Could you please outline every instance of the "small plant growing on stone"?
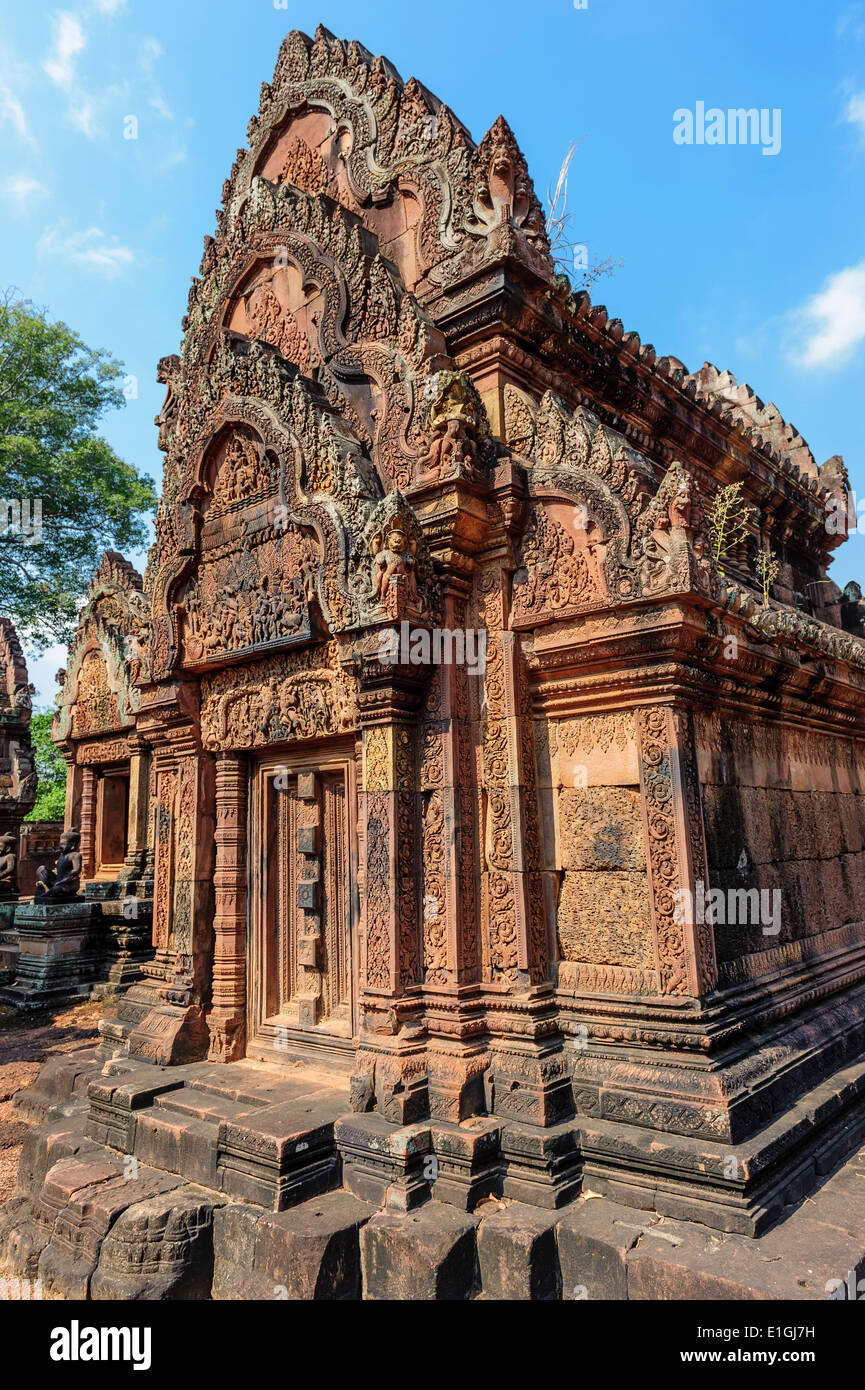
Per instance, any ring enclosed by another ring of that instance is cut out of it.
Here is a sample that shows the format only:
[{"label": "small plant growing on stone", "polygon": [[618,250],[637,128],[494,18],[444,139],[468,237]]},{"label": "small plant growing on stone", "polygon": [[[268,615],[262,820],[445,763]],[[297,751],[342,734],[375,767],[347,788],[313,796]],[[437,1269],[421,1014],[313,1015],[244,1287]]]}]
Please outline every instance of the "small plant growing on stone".
[{"label": "small plant growing on stone", "polygon": [[771,548],[758,551],[755,565],[757,577],[761,585],[763,600],[763,607],[768,608],[772,583],[777,579],[780,567],[776,554]]},{"label": "small plant growing on stone", "polygon": [[755,514],[755,508],[746,504],[742,496],[742,483],[738,482],[719,489],[713,499],[708,519],[708,527],[712,557],[720,573],[724,574],[723,561],[731,555],[747,536],[750,523]]},{"label": "small plant growing on stone", "polygon": [[571,162],[576,151],[578,141],[570,145],[560,168],[555,189],[547,191],[547,212],[545,223],[552,258],[556,271],[567,276],[576,288],[587,290],[602,276],[612,274],[625,263],[608,256],[605,260],[590,262],[587,245],[575,239],[572,233],[572,213],[568,206],[568,179]]}]

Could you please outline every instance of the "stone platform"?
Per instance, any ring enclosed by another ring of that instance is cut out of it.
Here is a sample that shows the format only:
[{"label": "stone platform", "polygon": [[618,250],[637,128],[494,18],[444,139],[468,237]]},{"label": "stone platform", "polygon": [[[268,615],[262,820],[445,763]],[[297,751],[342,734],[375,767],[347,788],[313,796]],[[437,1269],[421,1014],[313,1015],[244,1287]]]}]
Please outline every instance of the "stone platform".
[{"label": "stone platform", "polygon": [[14,913],[19,901],[15,899],[0,900],[0,986],[11,984],[15,978],[20,947],[17,932],[14,925]]},{"label": "stone platform", "polygon": [[95,1299],[301,1299],[516,1300],[847,1299],[865,1272],[865,1148],[855,1153],[782,1220],[758,1238],[721,1232],[600,1196],[584,1174],[581,1194],[554,1210],[507,1198],[498,1170],[499,1122],[493,1119],[396,1127],[375,1116],[348,1113],[348,1077],[299,1061],[280,1067],[254,1062],[162,1068],[121,1060],[102,1063],[90,1049],[47,1062],[33,1086],[18,1096],[18,1112],[38,1122],[24,1142],[16,1196],[0,1210],[0,1273],[42,1281],[43,1297]]},{"label": "stone platform", "polygon": [[89,997],[123,997],[130,986],[140,982],[143,964],[154,954],[149,940],[152,911],[152,882],[147,880],[87,884],[84,895],[66,902],[23,900],[0,905],[0,1002],[24,1011],[49,1008],[71,1000]]},{"label": "stone platform", "polygon": [[88,994],[98,976],[104,933],[98,908],[82,898],[66,902],[21,902],[16,906],[14,924],[18,939],[18,952],[14,982],[0,990],[0,1001],[22,1010],[41,1008]]}]

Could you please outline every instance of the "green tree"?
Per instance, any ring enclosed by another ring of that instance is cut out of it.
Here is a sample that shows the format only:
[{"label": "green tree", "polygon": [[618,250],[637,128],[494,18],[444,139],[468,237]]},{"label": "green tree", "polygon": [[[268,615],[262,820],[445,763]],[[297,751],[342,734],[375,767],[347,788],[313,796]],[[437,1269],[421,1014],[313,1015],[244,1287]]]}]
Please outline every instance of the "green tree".
[{"label": "green tree", "polygon": [[[89,576],[106,548],[141,550],[148,537],[142,517],[156,506],[153,482],[119,457],[95,429],[104,412],[123,406],[122,364],[105,352],[88,348],[73,330],[8,292],[0,301],[0,611],[11,616],[24,643],[37,652],[52,642],[67,640]],[[37,498],[41,503],[41,539],[34,521]]]},{"label": "green tree", "polygon": [[66,763],[52,741],[50,732],[53,716],[51,710],[33,713],[30,728],[38,781],[38,792],[37,799],[30,813],[24,818],[28,821],[63,821],[65,812]]}]

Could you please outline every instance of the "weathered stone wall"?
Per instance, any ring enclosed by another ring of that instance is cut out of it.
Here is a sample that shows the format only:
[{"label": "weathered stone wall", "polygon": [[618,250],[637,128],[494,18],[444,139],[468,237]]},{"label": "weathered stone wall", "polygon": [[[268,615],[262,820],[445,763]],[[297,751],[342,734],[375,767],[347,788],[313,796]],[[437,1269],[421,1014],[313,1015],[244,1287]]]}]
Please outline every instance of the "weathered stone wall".
[{"label": "weathered stone wall", "polygon": [[554,902],[557,950],[561,961],[652,970],[655,966],[644,826],[637,748],[631,712],[571,718],[538,724],[538,773],[545,837],[545,868]]},{"label": "weathered stone wall", "polygon": [[711,889],[777,891],[778,914],[771,922],[716,924],[715,937],[722,982],[772,973],[782,960],[817,954],[865,939],[865,749],[853,740],[800,731],[788,726],[709,715],[698,720],[698,743]]}]

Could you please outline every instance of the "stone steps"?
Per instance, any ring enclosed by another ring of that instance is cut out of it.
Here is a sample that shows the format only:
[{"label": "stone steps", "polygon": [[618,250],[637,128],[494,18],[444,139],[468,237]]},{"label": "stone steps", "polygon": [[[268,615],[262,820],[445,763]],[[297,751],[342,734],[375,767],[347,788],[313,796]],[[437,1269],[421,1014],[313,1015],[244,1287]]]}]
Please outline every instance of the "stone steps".
[{"label": "stone steps", "polygon": [[219,1131],[223,1121],[218,1118],[204,1118],[166,1109],[155,1104],[137,1112],[132,1154],[137,1161],[158,1167],[186,1180],[219,1190],[218,1151]]},{"label": "stone steps", "polygon": [[[38,1095],[55,1117],[31,1130],[23,1145],[17,1196],[0,1211],[0,1274],[42,1281],[44,1297],[63,1298],[348,1299],[430,1301],[474,1300],[839,1299],[865,1274],[865,1148],[860,1149],[763,1235],[728,1234],[656,1209],[640,1210],[593,1191],[594,1174],[583,1175],[583,1195],[556,1210],[488,1194],[498,1146],[498,1124],[490,1120],[395,1127],[376,1115],[345,1116],[342,1091],[315,1091],[313,1076],[285,1082],[291,1091],[312,1085],[307,1095],[242,1109],[255,1089],[259,1103],[275,1078],[254,1069],[229,1088],[245,1100],[228,1098],[201,1067],[163,1069],[130,1062],[110,1064],[107,1075],[83,1052],[53,1060],[40,1074]],[[89,1077],[91,1114],[80,1098]]]},{"label": "stone steps", "polygon": [[189,1087],[184,1087],[179,1090],[156,1096],[154,1109],[192,1117],[208,1121],[233,1120],[257,1107],[248,1101],[237,1101],[225,1098],[217,1093],[205,1093]]},{"label": "stone steps", "polygon": [[43,1296],[65,1299],[126,1299],[491,1301],[844,1300],[865,1270],[865,1149],[834,1175],[817,1194],[765,1237],[753,1238],[714,1232],[697,1224],[641,1213],[602,1197],[583,1197],[559,1213],[498,1199],[483,1199],[472,1214],[431,1199],[412,1212],[381,1210],[340,1188],[313,1196],[282,1212],[269,1211],[144,1163],[126,1172],[123,1157],[96,1145],[54,1160],[74,1140],[45,1125],[34,1147],[51,1152],[51,1166],[29,1163],[36,1186],[0,1209],[0,1274],[42,1281]]},{"label": "stone steps", "polygon": [[328,1091],[342,1097],[343,1109],[348,1109],[348,1089],[334,1084],[334,1078],[316,1068],[303,1067],[288,1073],[272,1067],[239,1062],[228,1067],[215,1065],[192,1074],[188,1084],[189,1090],[220,1097],[245,1105],[249,1108],[266,1105],[290,1098],[299,1098],[311,1093]]},{"label": "stone steps", "polygon": [[334,1137],[334,1122],[348,1107],[342,1088],[323,1087],[317,1074],[284,1077],[277,1069],[263,1065],[209,1066],[202,1064],[164,1068],[121,1059],[94,1073],[88,1089],[87,1135],[96,1142],[191,1181],[212,1186],[226,1194],[277,1211],[338,1185],[342,1168]]}]

